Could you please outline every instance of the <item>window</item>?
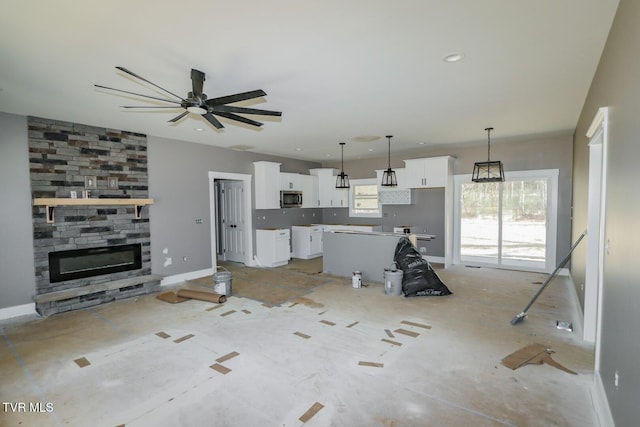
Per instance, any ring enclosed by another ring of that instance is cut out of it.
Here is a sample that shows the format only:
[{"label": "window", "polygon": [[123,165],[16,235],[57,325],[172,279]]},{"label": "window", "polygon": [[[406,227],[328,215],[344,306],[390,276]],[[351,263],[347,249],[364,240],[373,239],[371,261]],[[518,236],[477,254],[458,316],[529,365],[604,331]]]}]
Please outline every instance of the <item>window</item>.
[{"label": "window", "polygon": [[496,266],[534,271],[550,271],[555,263],[557,179],[558,170],[510,172],[506,176],[506,181],[502,183],[473,183],[465,176],[456,176],[456,200],[457,234],[460,239],[456,242],[457,262],[472,265]]},{"label": "window", "polygon": [[351,180],[351,186],[349,190],[349,216],[354,217],[381,217],[382,215],[380,206],[378,202],[378,194],[377,179],[362,179],[360,180]]}]

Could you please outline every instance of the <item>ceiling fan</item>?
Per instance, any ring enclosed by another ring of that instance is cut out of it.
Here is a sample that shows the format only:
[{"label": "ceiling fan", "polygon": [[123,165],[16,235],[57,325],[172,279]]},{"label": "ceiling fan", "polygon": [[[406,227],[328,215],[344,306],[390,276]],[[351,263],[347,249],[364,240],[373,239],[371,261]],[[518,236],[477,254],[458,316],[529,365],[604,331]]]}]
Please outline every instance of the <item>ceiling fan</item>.
[{"label": "ceiling fan", "polygon": [[263,90],[256,90],[215,98],[207,99],[207,95],[203,93],[203,84],[205,80],[205,74],[199,70],[191,69],[192,91],[184,98],[173,93],[138,75],[123,67],[117,66],[117,69],[155,87],[176,98],[178,100],[161,98],[122,90],[95,84],[95,87],[129,94],[174,104],[170,106],[121,106],[128,109],[143,108],[171,109],[182,108],[186,110],[169,121],[175,123],[190,113],[201,115],[217,129],[225,128],[215,115],[258,127],[264,124],[237,114],[272,116],[282,116],[281,112],[227,105],[241,101],[258,98],[267,95]]}]

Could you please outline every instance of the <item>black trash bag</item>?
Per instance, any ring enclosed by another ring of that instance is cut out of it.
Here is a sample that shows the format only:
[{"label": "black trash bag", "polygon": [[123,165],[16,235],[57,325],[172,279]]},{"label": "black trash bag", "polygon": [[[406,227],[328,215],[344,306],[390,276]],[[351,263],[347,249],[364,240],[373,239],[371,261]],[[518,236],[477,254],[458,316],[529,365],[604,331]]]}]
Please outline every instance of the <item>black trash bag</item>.
[{"label": "black trash bag", "polygon": [[402,288],[405,297],[422,296],[443,296],[453,294],[440,279],[428,262],[420,254],[407,237],[401,237],[397,244],[394,255],[394,261],[398,267],[403,271]]}]

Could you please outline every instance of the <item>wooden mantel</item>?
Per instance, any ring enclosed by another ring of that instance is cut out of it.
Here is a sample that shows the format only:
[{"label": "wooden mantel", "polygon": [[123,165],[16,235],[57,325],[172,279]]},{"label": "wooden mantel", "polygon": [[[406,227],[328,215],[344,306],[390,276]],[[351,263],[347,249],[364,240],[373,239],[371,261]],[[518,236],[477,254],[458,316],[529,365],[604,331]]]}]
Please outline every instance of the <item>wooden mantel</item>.
[{"label": "wooden mantel", "polygon": [[58,206],[133,206],[135,209],[134,214],[136,219],[141,219],[141,209],[145,206],[150,205],[154,203],[153,199],[127,198],[42,198],[36,198],[32,201],[34,206],[46,206],[46,223],[54,223],[54,208]]}]

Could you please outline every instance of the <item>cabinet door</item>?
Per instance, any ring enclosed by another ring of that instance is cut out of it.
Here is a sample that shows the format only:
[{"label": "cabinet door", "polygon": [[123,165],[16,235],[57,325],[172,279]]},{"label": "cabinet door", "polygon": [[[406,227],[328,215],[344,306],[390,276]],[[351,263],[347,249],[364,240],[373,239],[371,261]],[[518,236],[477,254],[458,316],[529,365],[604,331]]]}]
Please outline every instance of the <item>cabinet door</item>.
[{"label": "cabinet door", "polygon": [[309,233],[310,243],[309,251],[309,255],[316,255],[322,253],[322,229],[311,229],[313,230]]},{"label": "cabinet door", "polygon": [[448,157],[437,157],[435,158],[429,158],[425,159],[425,168],[426,188],[445,187],[447,183],[448,163]]},{"label": "cabinet door", "polygon": [[280,208],[279,178],[280,170],[280,163],[276,163],[263,161],[254,162],[255,194],[255,209],[276,209]]},{"label": "cabinet door", "polygon": [[301,181],[302,175],[295,173],[280,173],[279,180],[279,184],[280,190],[285,191],[289,190],[300,191],[302,190],[302,186]]},{"label": "cabinet door", "polygon": [[408,188],[423,188],[426,186],[425,181],[425,164],[424,159],[412,159],[408,160],[404,160],[405,164],[405,186]]},{"label": "cabinet door", "polygon": [[348,202],[349,198],[349,189],[336,189],[334,182],[333,195],[332,200],[331,207],[347,207],[349,206]]},{"label": "cabinet door", "polygon": [[303,201],[302,208],[313,208],[318,207],[318,176],[301,175],[301,186],[303,194]]}]

